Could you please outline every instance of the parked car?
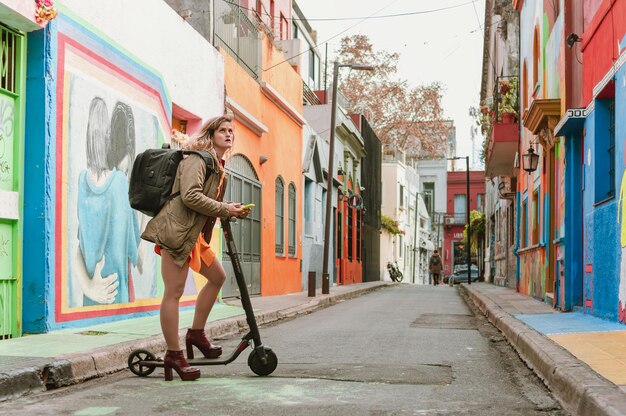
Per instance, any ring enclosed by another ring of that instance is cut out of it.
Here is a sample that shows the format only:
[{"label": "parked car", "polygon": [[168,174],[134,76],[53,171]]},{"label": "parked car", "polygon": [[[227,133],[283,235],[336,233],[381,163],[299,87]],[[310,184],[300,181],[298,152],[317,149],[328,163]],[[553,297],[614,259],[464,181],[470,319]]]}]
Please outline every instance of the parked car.
[{"label": "parked car", "polygon": [[[453,274],[448,277],[448,284],[452,286],[454,284],[463,283],[467,283],[468,280],[467,265],[455,265]],[[470,271],[471,277],[471,281],[474,282],[478,281],[478,267],[472,264]]]}]

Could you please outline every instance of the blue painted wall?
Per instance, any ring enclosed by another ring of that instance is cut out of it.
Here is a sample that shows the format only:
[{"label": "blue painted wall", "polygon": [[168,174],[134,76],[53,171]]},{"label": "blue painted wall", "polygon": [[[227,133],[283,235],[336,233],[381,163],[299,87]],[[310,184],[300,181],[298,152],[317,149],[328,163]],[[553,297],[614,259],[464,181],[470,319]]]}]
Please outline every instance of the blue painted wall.
[{"label": "blue painted wall", "polygon": [[[584,262],[592,265],[592,272],[583,272],[583,295],[588,307],[585,311],[601,318],[618,321],[619,317],[619,295],[621,263],[621,246],[620,242],[621,230],[619,219],[618,205],[620,201],[620,189],[625,166],[624,162],[625,112],[623,101],[626,97],[622,82],[617,82],[615,94],[615,148],[613,161],[609,160],[607,151],[608,143],[609,110],[606,99],[596,100],[585,122],[584,177]],[[609,180],[608,167],[612,162],[615,167],[614,184],[616,193],[614,197],[608,196]],[[617,80],[624,78],[624,69],[618,72]]]},{"label": "blue painted wall", "polygon": [[[52,245],[54,241],[54,217],[55,195],[50,189],[55,173],[55,153],[47,151],[53,144],[53,133],[56,116],[54,101],[54,79],[46,81],[47,70],[54,73],[57,65],[50,57],[56,55],[56,48],[50,40],[55,32],[55,25],[49,24],[45,30],[31,32],[28,36],[26,98],[24,188],[24,234],[23,295],[23,333],[46,332],[50,327],[50,320],[54,315],[54,292],[53,288],[54,252]],[[46,82],[52,82],[52,88],[46,91]]]},{"label": "blue painted wall", "polygon": [[564,299],[563,306],[565,310],[571,310],[577,306],[582,306],[582,301],[583,269],[584,271],[582,248],[583,244],[583,226],[582,177],[583,167],[580,162],[583,160],[582,131],[565,138],[566,157],[565,170],[566,179],[565,188],[565,227],[568,231],[564,233],[565,245],[565,270]]}]

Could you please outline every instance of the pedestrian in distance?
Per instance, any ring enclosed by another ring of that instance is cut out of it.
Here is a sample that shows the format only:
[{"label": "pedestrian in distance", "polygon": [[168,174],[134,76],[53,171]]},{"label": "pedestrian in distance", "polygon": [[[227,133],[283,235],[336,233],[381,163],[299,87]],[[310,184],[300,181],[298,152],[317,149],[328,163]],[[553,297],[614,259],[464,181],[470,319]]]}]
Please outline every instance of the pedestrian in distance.
[{"label": "pedestrian in distance", "polygon": [[439,283],[442,268],[442,264],[441,259],[437,250],[435,250],[429,261],[429,269],[432,279],[433,285],[438,285]]},{"label": "pedestrian in distance", "polygon": [[211,155],[216,169],[211,170],[202,156],[195,153],[188,153],[178,166],[172,192],[181,194],[166,203],[155,217],[148,222],[142,238],[155,244],[155,250],[162,258],[162,276],[164,283],[164,291],[160,311],[161,328],[167,345],[167,350],[164,360],[165,381],[171,381],[174,369],[184,382],[200,378],[200,370],[190,367],[181,349],[179,341],[179,302],[184,290],[189,268],[205,277],[207,282],[198,293],[192,326],[187,332],[185,339],[187,357],[193,359],[193,346],[199,349],[206,358],[218,358],[223,350],[208,340],[204,329],[209,315],[226,277],[224,269],[209,246],[212,231],[217,217],[246,217],[251,210],[243,208],[241,202],[222,202],[226,184],[224,165],[224,157],[232,149],[235,139],[231,117],[221,116],[207,121],[196,135],[182,146],[184,150],[205,151]]}]

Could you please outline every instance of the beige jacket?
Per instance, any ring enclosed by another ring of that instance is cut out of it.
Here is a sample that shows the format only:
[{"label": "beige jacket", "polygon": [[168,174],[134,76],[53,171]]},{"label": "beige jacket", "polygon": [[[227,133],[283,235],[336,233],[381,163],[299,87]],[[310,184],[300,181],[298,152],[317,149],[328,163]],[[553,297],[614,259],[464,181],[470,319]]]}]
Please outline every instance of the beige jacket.
[{"label": "beige jacket", "polygon": [[160,246],[171,254],[175,262],[180,268],[185,263],[201,231],[205,239],[209,243],[216,217],[224,217],[228,215],[227,203],[221,202],[226,184],[226,177],[219,196],[218,189],[221,174],[221,166],[214,151],[210,151],[215,160],[215,164],[220,170],[206,174],[207,167],[205,161],[200,155],[191,153],[181,161],[178,167],[172,193],[180,192],[180,195],[167,202],[156,216],[149,221],[141,237],[146,240]]}]

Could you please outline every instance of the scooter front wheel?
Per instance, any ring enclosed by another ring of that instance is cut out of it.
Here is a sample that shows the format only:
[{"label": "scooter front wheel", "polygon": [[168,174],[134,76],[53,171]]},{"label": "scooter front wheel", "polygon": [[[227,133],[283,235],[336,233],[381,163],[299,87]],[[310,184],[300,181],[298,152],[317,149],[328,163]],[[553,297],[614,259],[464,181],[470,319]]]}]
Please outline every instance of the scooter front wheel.
[{"label": "scooter front wheel", "polygon": [[156,361],[156,356],[148,350],[142,349],[137,349],[130,354],[128,358],[128,366],[132,373],[138,376],[145,377],[149,375],[154,372],[156,367],[147,365],[143,365],[142,362],[147,361]]},{"label": "scooter front wheel", "polygon": [[276,354],[269,348],[264,348],[266,358],[266,362],[264,364],[261,358],[261,355],[256,349],[252,351],[248,358],[248,364],[251,370],[256,374],[260,376],[266,376],[271,374],[276,368],[278,364],[278,360]]}]

